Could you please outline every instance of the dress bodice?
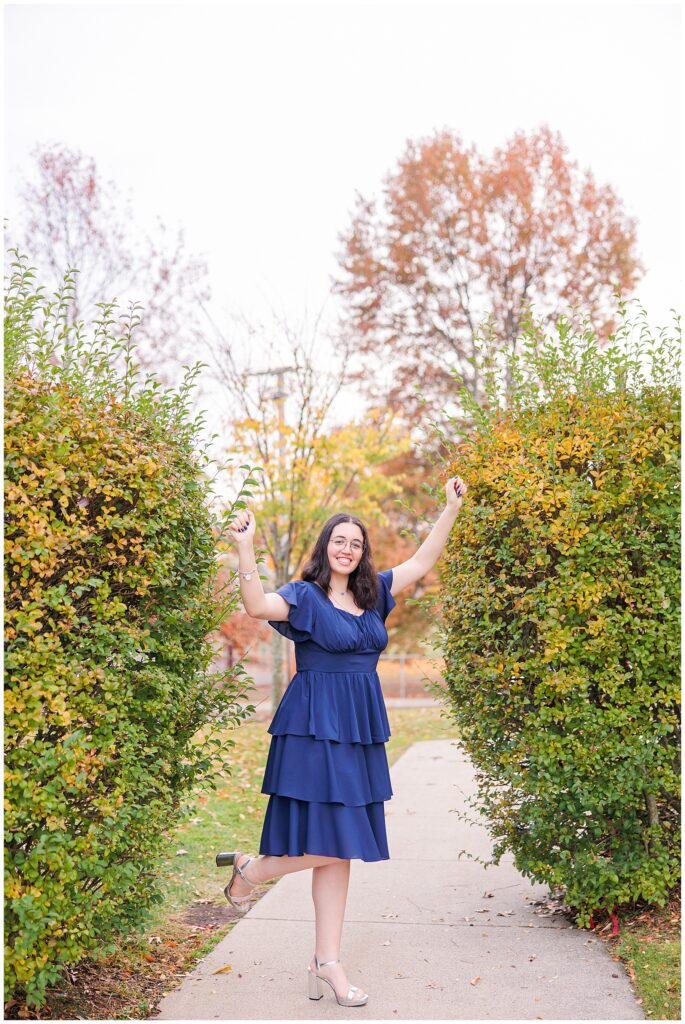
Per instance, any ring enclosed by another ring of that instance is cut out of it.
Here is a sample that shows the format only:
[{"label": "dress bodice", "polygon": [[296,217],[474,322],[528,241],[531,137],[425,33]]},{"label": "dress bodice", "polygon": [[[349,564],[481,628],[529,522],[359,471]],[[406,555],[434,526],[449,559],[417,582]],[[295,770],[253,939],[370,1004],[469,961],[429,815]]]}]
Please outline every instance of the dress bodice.
[{"label": "dress bodice", "polygon": [[395,605],[390,589],[392,585],[392,569],[378,573],[379,590],[376,606],[358,615],[338,608],[315,582],[298,580],[287,583],[277,591],[290,605],[288,621],[269,620],[269,624],[295,643],[296,664],[298,671],[315,670],[328,672],[345,671],[371,672],[375,670],[381,652],[387,647],[388,641],[385,619]]}]

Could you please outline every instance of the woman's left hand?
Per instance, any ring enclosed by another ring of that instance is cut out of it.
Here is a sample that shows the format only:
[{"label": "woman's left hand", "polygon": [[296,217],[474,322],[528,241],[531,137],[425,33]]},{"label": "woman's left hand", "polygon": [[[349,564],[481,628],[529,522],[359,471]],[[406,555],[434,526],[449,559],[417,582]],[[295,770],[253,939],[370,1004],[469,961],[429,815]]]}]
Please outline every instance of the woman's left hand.
[{"label": "woman's left hand", "polygon": [[461,477],[455,476],[447,480],[446,487],[446,507],[452,510],[459,511],[464,497],[468,489],[466,484]]}]

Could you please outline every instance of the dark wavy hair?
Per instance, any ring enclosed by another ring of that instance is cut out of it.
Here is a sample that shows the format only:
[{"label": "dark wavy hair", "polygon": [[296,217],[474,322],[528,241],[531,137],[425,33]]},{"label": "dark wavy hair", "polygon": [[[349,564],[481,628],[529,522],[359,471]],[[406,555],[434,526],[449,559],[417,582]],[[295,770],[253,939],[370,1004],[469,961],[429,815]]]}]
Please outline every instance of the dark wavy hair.
[{"label": "dark wavy hair", "polygon": [[324,525],[316,541],[309,559],[302,571],[302,580],[318,583],[328,597],[331,572],[327,549],[333,531],[340,523],[353,523],[360,528],[363,538],[363,550],[360,562],[349,578],[349,588],[353,595],[357,606],[363,609],[371,609],[375,607],[378,595],[378,584],[376,571],[373,561],[368,533],[363,523],[355,516],[344,513],[335,513]]}]

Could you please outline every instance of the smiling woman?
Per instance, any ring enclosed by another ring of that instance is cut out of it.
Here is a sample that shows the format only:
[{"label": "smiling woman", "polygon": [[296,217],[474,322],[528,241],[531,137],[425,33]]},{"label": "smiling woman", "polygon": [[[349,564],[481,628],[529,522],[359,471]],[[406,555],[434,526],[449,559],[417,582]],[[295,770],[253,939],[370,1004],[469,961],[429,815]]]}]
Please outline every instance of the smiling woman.
[{"label": "smiling woman", "polygon": [[337,608],[359,615],[375,606],[378,593],[378,586],[370,552],[370,543],[365,526],[358,518],[340,513],[331,517],[324,526],[314,548],[309,562],[303,570],[302,578],[315,583]]},{"label": "smiling woman", "polygon": [[256,568],[253,546],[255,520],[252,511],[240,512],[231,528],[238,544],[242,595],[247,614],[267,620],[274,629],[295,642],[296,671],[268,727],[271,738],[262,787],[269,796],[257,858],[238,851],[220,855],[220,863],[233,863],[234,869],[224,895],[237,907],[251,900],[250,890],[260,883],[293,871],[312,868],[316,927],[316,950],[308,968],[309,996],[313,999],[321,998],[320,981],[328,982],[341,1006],[365,1005],[369,995],[350,985],[338,957],[352,858],[375,862],[389,858],[383,803],[393,797],[385,746],[391,734],[376,666],[389,640],[384,621],[395,606],[394,594],[420,579],[432,567],[442,551],[467,489],[460,477],[446,481],[447,505],[430,534],[412,558],[389,570],[375,571],[367,529],[357,517],[339,512],[325,523],[299,580],[290,580],[275,593],[264,594]]}]

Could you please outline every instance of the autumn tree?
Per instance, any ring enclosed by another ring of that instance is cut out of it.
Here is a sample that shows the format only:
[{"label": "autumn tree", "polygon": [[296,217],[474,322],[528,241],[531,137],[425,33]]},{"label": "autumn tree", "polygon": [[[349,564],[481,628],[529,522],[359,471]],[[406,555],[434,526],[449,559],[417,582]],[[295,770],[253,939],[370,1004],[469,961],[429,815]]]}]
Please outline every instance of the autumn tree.
[{"label": "autumn tree", "polygon": [[559,135],[545,126],[528,135],[520,131],[488,158],[447,129],[417,141],[409,141],[396,169],[386,177],[382,201],[358,197],[350,228],[341,236],[340,271],[333,288],[343,299],[342,335],[354,337],[362,358],[356,376],[372,401],[385,400],[414,421],[453,398],[456,372],[477,402],[486,401],[483,384],[482,342],[487,356],[516,348],[524,317],[533,305],[537,317],[547,324],[572,307],[590,316],[602,340],[612,331],[616,288],[625,294],[634,288],[642,268],[636,256],[636,223],[625,214],[620,198],[609,185],[598,185],[589,169],[581,174]]},{"label": "autumn tree", "polygon": [[[326,519],[336,511],[347,510],[370,523],[387,521],[381,504],[402,492],[401,478],[388,471],[388,462],[409,446],[407,434],[396,427],[396,416],[389,409],[371,409],[344,423],[334,422],[332,407],[346,380],[349,355],[344,346],[336,350],[326,369],[321,355],[327,339],[321,334],[319,317],[311,329],[276,319],[271,325],[251,324],[248,334],[250,356],[269,369],[252,369],[247,353],[239,363],[235,338],[218,338],[211,344],[216,378],[230,412],[226,425],[226,447],[232,458],[260,468],[252,474],[260,484],[251,505],[256,517],[255,547],[263,552],[270,576],[269,586],[275,589],[297,575]],[[283,692],[283,666],[284,638],[274,631],[272,640],[274,657],[273,708]]]},{"label": "autumn tree", "polygon": [[198,311],[199,303],[209,298],[206,263],[187,252],[182,228],[172,233],[159,219],[151,236],[138,227],[129,196],[123,197],[115,182],[103,178],[91,157],[62,145],[36,146],[32,152],[36,162],[37,178],[24,180],[19,190],[19,206],[9,225],[9,233],[30,256],[40,283],[52,294],[68,268],[78,270],[69,293],[68,320],[75,325],[79,320],[92,321],[100,315],[96,303],[104,296],[116,295],[120,306],[133,302],[141,303],[136,359],[146,367],[186,362],[193,357],[205,328]]}]

